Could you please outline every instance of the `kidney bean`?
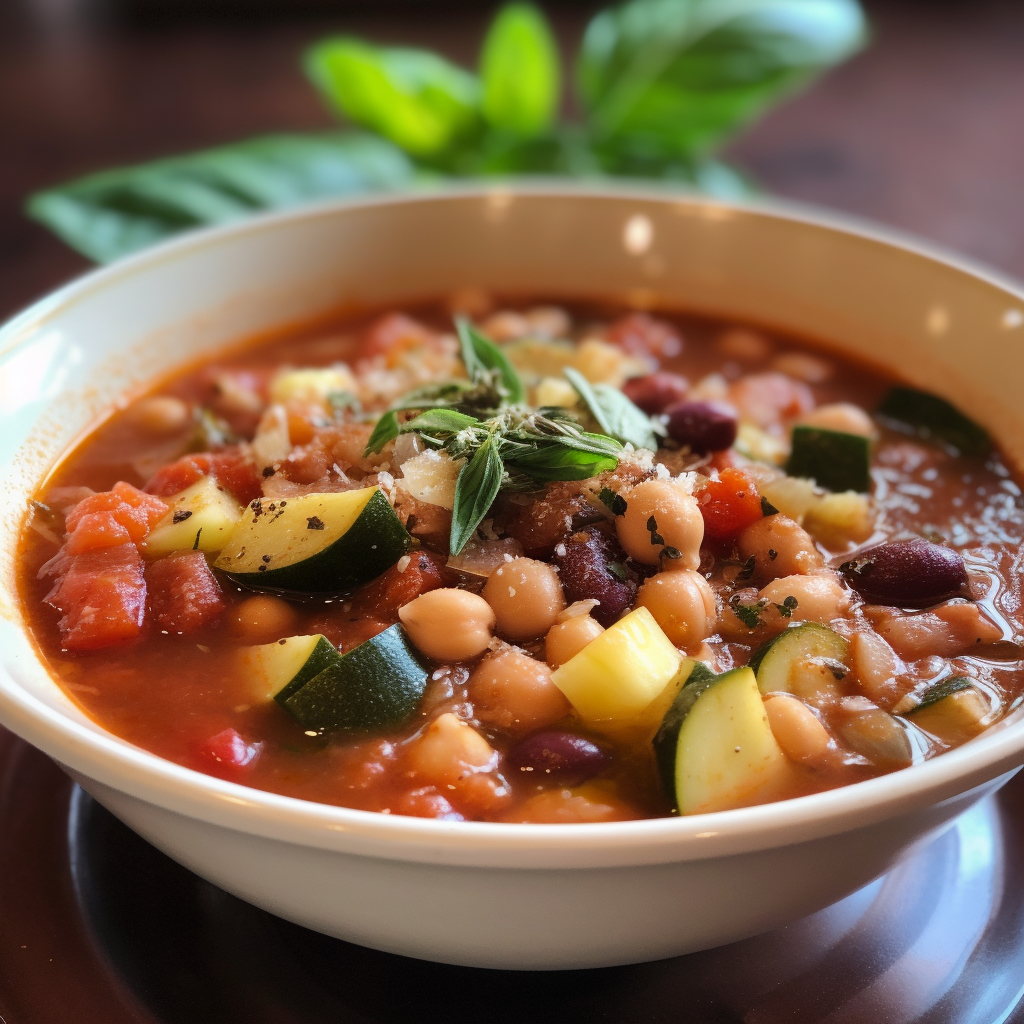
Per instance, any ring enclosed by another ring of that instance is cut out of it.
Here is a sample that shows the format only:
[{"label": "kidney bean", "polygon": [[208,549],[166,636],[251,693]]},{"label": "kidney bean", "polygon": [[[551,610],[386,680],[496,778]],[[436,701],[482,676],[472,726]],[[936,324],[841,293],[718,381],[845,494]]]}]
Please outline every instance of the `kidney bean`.
[{"label": "kidney bean", "polygon": [[658,371],[643,376],[631,378],[623,384],[622,391],[634,404],[650,415],[661,414],[666,408],[683,400],[688,392],[689,381],[681,375],[664,371]]},{"label": "kidney bean", "polygon": [[667,429],[670,437],[681,445],[687,446],[698,455],[729,449],[737,438],[738,418],[735,408],[725,403],[714,401],[684,401],[671,406],[665,410],[667,417]]},{"label": "kidney bean", "polygon": [[553,560],[560,573],[560,578],[567,603],[595,599],[601,602],[593,609],[592,616],[605,627],[612,625],[623,611],[632,605],[636,597],[638,582],[637,574],[626,565],[627,556],[615,538],[594,527],[567,536],[555,547]]},{"label": "kidney bean", "polygon": [[917,538],[910,540],[885,543],[861,553],[854,559],[843,564],[840,569],[850,586],[870,603],[901,607],[927,607],[963,594],[969,582],[962,556],[952,549]]},{"label": "kidney bean", "polygon": [[600,747],[580,736],[571,733],[558,731],[546,731],[529,736],[519,742],[508,752],[507,759],[513,768],[530,775],[532,779],[539,782],[550,779],[564,785],[578,784],[600,773],[609,761],[608,756]]}]

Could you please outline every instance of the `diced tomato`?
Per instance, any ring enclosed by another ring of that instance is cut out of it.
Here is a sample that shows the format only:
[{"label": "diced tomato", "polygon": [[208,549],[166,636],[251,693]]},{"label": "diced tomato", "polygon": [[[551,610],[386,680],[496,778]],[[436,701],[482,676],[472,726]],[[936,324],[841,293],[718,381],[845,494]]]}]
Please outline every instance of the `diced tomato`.
[{"label": "diced tomato", "polygon": [[716,480],[710,478],[705,487],[694,493],[704,520],[706,538],[717,541],[727,541],[735,539],[741,531],[763,517],[760,496],[753,481],[740,469],[724,469]]},{"label": "diced tomato", "polygon": [[677,356],[682,352],[683,342],[679,335],[677,328],[668,322],[656,319],[645,313],[629,313],[610,324],[605,333],[606,340],[633,355],[644,357],[652,356],[660,360]]},{"label": "diced tomato", "polygon": [[402,571],[397,564],[360,590],[356,598],[358,606],[370,614],[393,620],[397,615],[398,609],[424,593],[444,586],[447,574],[444,568],[445,560],[443,556],[427,551],[420,551],[411,555],[408,563]]},{"label": "diced tomato", "polygon": [[188,633],[218,618],[225,608],[222,591],[202,552],[189,551],[176,553],[148,564],[145,571],[148,588],[148,605],[151,618],[159,628],[174,633]]},{"label": "diced tomato", "polygon": [[233,728],[227,728],[206,740],[199,749],[199,757],[202,770],[226,777],[231,777],[243,769],[250,768],[259,755],[263,745],[261,742],[248,742]]},{"label": "diced tomato", "polygon": [[247,455],[237,449],[212,454],[212,473],[215,479],[243,505],[247,505],[262,494],[262,479],[254,461]]},{"label": "diced tomato", "polygon": [[137,637],[141,630],[146,606],[146,586],[141,558],[133,543],[123,543],[117,546],[79,554],[68,559],[67,570],[46,598],[47,603],[61,611],[60,627],[64,649],[77,652],[93,650]]},{"label": "diced tomato", "polygon": [[708,463],[708,467],[716,470],[720,473],[725,470],[739,467],[743,465],[745,461],[742,456],[738,456],[734,448],[731,448],[713,453]]},{"label": "diced tomato", "polygon": [[388,367],[395,367],[406,352],[424,346],[432,345],[436,340],[435,333],[420,323],[402,314],[391,313],[377,319],[367,329],[364,335],[361,352],[366,359],[384,355]]},{"label": "diced tomato", "polygon": [[210,472],[212,464],[211,457],[208,453],[186,455],[174,462],[161,467],[145,486],[148,493],[165,497],[176,495],[200,480]]},{"label": "diced tomato", "polygon": [[168,512],[168,505],[155,496],[145,492],[124,481],[120,481],[114,485],[111,491],[127,505],[136,510],[144,517],[147,524],[150,529]]},{"label": "diced tomato", "polygon": [[66,541],[64,550],[67,555],[78,555],[88,551],[114,547],[132,542],[132,538],[127,528],[118,521],[114,512],[107,511],[90,513],[76,517],[73,527]]},{"label": "diced tomato", "polygon": [[149,494],[167,497],[180,493],[204,477],[210,475],[243,505],[247,505],[262,493],[260,476],[252,459],[236,449],[213,453],[199,453],[185,456],[161,468],[146,485],[146,490]]},{"label": "diced tomato", "polygon": [[66,518],[66,528],[70,535],[75,533],[79,523],[83,518],[102,513],[108,514],[126,530],[132,541],[138,542],[145,539],[153,525],[166,514],[168,507],[166,503],[124,482],[118,482],[112,490],[89,495],[75,505]]}]

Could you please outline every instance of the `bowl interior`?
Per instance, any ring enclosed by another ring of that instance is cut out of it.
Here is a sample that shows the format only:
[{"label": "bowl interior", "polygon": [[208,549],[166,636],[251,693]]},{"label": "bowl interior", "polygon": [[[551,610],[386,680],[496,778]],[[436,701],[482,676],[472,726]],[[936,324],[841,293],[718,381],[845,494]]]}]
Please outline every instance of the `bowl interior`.
[{"label": "bowl interior", "polygon": [[[640,308],[666,306],[745,319],[817,340],[944,394],[994,433],[1015,465],[1024,465],[1024,408],[1017,383],[1024,378],[1024,297],[1011,286],[906,245],[889,244],[884,233],[839,225],[799,211],[732,207],[663,195],[538,187],[531,189],[489,189],[338,205],[269,218],[181,240],[93,274],[37,305],[0,331],[0,458],[5,486],[0,492],[0,515],[7,524],[21,523],[29,496],[62,452],[117,399],[184,362],[245,337],[343,307],[399,304],[469,286],[514,293],[620,300]],[[0,688],[76,725],[74,749],[85,749],[89,735],[128,749],[98,728],[53,683],[26,638],[15,589],[17,529],[0,532],[0,678]],[[15,715],[8,706],[3,717],[26,733],[30,711]],[[1024,741],[1021,735],[1011,756],[1005,742],[997,759],[1003,771]]]}]

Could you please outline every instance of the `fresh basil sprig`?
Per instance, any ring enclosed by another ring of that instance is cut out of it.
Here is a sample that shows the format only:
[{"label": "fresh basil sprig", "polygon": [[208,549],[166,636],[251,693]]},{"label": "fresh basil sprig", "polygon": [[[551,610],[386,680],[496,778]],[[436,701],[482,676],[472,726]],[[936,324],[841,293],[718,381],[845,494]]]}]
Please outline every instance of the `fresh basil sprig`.
[{"label": "fresh basil sprig", "polygon": [[505,402],[509,404],[518,404],[525,401],[526,393],[524,385],[517,371],[499,347],[476,328],[466,318],[456,317],[455,322],[461,349],[461,355],[471,381],[475,384],[488,383],[497,375],[497,386]]},{"label": "fresh basil sprig", "polygon": [[501,488],[504,477],[504,466],[498,450],[498,442],[492,435],[483,442],[460,472],[456,485],[450,539],[450,548],[453,555],[460,553],[486,517]]},{"label": "fresh basil sprig", "polygon": [[377,422],[365,450],[366,455],[377,453],[402,433],[415,432],[430,448],[443,451],[453,460],[466,460],[458,476],[450,540],[452,553],[459,553],[482,522],[500,489],[534,490],[548,482],[559,480],[583,480],[616,468],[622,445],[613,437],[584,431],[572,416],[562,409],[533,410],[521,405],[509,406],[484,420],[448,407],[427,408],[402,424],[395,409],[387,411]]},{"label": "fresh basil sprig", "polygon": [[663,435],[662,428],[633,403],[622,391],[607,384],[592,384],[581,373],[568,366],[563,372],[604,432],[624,443],[629,443],[635,448],[645,448],[653,451],[659,447],[659,435]]},{"label": "fresh basil sprig", "polygon": [[364,459],[370,455],[379,453],[388,443],[396,439],[401,432],[401,428],[396,411],[390,409],[380,417],[371,433],[363,453]]},{"label": "fresh basil sprig", "polygon": [[[100,262],[116,258],[181,231],[319,199],[435,181],[444,175],[560,174],[581,177],[609,174],[660,178],[725,200],[744,196],[753,188],[741,173],[713,157],[714,150],[765,110],[860,48],[866,39],[865,19],[857,0],[635,0],[597,13],[587,28],[570,74],[565,74],[553,33],[540,8],[517,1],[500,9],[483,40],[478,69],[462,68],[430,50],[379,46],[351,37],[332,37],[313,44],[303,59],[308,78],[332,112],[371,132],[274,136],[97,175],[38,193],[29,200],[27,212],[85,255]],[[562,78],[574,80],[579,120],[558,120]]]}]

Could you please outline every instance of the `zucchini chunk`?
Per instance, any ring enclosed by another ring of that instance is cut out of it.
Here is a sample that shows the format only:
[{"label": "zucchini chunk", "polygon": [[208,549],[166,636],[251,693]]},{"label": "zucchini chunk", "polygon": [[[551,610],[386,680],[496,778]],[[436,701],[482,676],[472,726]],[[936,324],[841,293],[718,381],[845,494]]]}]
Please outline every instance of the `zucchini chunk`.
[{"label": "zucchini chunk", "polygon": [[358,389],[354,376],[347,366],[340,364],[333,367],[285,370],[278,373],[271,381],[268,388],[271,403],[286,404],[292,402],[315,404],[330,408],[332,401],[353,396]]},{"label": "zucchini chunk", "polygon": [[889,390],[878,407],[877,414],[883,419],[903,428],[909,427],[917,434],[927,439],[935,439],[953,448],[964,456],[984,457],[991,450],[992,444],[986,431],[944,399],[931,393],[907,387],[897,386]]},{"label": "zucchini chunk", "polygon": [[338,651],[322,634],[292,636],[273,643],[249,647],[243,651],[244,671],[251,681],[255,700],[285,699],[315,676],[341,659]]},{"label": "zucchini chunk", "polygon": [[595,726],[604,720],[617,723],[640,716],[676,677],[683,659],[646,608],[638,607],[613,624],[553,673],[552,680],[586,722]]},{"label": "zucchini chunk", "polygon": [[792,432],[792,449],[784,470],[791,476],[812,479],[821,487],[834,492],[853,491],[865,493],[870,489],[870,440],[861,435],[807,426],[795,426]]},{"label": "zucchini chunk", "polygon": [[296,498],[275,500],[257,499],[246,510],[214,565],[235,581],[254,588],[311,592],[342,591],[370,581],[392,566],[409,548],[412,540],[379,486],[344,492],[307,494]]},{"label": "zucchini chunk", "polygon": [[926,691],[917,705],[904,713],[907,719],[924,731],[951,745],[958,745],[982,732],[989,710],[983,698],[968,677],[959,676],[943,680]]},{"label": "zucchini chunk", "polygon": [[826,695],[840,696],[839,681],[848,673],[849,642],[827,626],[808,622],[790,627],[766,643],[753,654],[748,666],[755,674],[760,691],[764,694],[775,692],[789,693],[812,701]]},{"label": "zucchini chunk", "polygon": [[796,771],[773,736],[754,674],[748,666],[717,675],[698,663],[671,707],[653,744],[660,772],[680,814],[692,814],[734,808],[783,796]]},{"label": "zucchini chunk", "polygon": [[298,721],[306,732],[331,732],[364,733],[401,726],[416,712],[428,681],[430,671],[420,660],[401,626],[397,623],[342,655],[338,655],[316,674],[306,678],[292,677],[273,698]]},{"label": "zucchini chunk", "polygon": [[170,510],[155,526],[140,548],[145,557],[156,558],[178,551],[199,550],[210,553],[217,553],[223,548],[242,516],[242,506],[219,486],[212,477],[204,477],[184,491],[168,499]]}]

